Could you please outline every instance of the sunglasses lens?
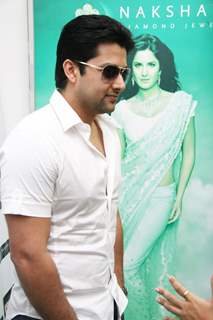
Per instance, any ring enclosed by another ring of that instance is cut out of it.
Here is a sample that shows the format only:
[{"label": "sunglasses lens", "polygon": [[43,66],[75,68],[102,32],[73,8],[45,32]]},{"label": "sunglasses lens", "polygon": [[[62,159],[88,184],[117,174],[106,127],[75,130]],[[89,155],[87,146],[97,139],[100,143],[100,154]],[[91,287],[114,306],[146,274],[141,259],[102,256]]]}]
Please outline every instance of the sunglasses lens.
[{"label": "sunglasses lens", "polygon": [[129,69],[128,68],[124,69],[126,68],[121,69],[115,65],[107,65],[103,70],[103,77],[107,80],[113,80],[117,78],[120,72],[122,76],[124,81],[127,82],[128,80],[129,73]]},{"label": "sunglasses lens", "polygon": [[103,69],[103,74],[104,78],[108,80],[112,80],[116,78],[119,74],[120,71],[118,67],[117,66],[109,65],[107,66]]},{"label": "sunglasses lens", "polygon": [[123,80],[126,82],[127,82],[129,78],[129,73],[130,75],[129,70],[130,69],[124,69],[122,73]]}]

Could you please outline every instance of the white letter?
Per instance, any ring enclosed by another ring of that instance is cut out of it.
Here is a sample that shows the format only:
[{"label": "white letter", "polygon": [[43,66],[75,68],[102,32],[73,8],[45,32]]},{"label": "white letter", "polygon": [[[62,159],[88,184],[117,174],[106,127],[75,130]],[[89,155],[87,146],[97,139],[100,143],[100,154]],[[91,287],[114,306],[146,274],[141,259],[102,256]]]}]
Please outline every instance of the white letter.
[{"label": "white letter", "polygon": [[160,17],[160,16],[157,11],[158,9],[159,11],[160,6],[157,6],[155,9],[155,6],[152,6],[152,17],[155,17],[155,14],[159,19]]},{"label": "white letter", "polygon": [[139,15],[142,15],[145,19],[146,17],[142,6],[141,5],[138,9],[138,11],[136,17],[137,19]]},{"label": "white letter", "polygon": [[171,5],[170,5],[166,7],[166,9],[169,14],[166,15],[167,18],[170,18],[174,16],[173,6]]},{"label": "white letter", "polygon": [[181,17],[183,17],[184,12],[186,12],[188,17],[190,17],[190,5],[187,6],[187,9],[183,9],[183,5],[181,5]]},{"label": "white letter", "polygon": [[143,24],[143,29],[148,29],[148,24]]},{"label": "white letter", "polygon": [[120,17],[122,20],[123,17],[123,13],[127,19],[128,17],[129,19],[129,6],[127,6],[126,11],[126,13],[123,7],[121,5],[120,10]]},{"label": "white letter", "polygon": [[205,28],[206,24],[204,23],[199,23],[200,28]]},{"label": "white letter", "polygon": [[161,28],[162,26],[162,29],[166,29],[166,24],[162,24]]},{"label": "white letter", "polygon": [[138,24],[136,24],[134,29],[136,30],[140,28],[139,27]]},{"label": "white letter", "polygon": [[201,13],[205,16],[207,16],[205,9],[203,4],[201,4],[197,14],[196,16],[198,17]]}]

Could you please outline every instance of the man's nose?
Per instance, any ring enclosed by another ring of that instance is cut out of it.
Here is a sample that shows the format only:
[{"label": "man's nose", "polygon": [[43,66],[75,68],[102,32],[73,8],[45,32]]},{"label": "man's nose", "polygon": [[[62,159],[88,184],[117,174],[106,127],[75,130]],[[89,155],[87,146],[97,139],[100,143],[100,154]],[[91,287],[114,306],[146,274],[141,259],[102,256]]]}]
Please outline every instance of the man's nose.
[{"label": "man's nose", "polygon": [[121,90],[120,91],[125,89],[126,85],[122,75],[120,72],[119,74],[113,82],[113,88],[117,89]]}]

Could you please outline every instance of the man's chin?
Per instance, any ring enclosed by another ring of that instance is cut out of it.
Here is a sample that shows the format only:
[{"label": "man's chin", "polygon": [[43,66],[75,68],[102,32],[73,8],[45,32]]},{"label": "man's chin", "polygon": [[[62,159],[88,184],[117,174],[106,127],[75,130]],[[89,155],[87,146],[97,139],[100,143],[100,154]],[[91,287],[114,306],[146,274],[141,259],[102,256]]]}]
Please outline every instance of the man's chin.
[{"label": "man's chin", "polygon": [[108,103],[110,102],[102,104],[102,107],[100,109],[100,113],[104,114],[105,113],[112,113],[115,109],[116,102],[111,103],[113,102]]},{"label": "man's chin", "polygon": [[113,103],[109,105],[107,105],[106,109],[107,111],[105,112],[110,113],[112,113],[115,109],[116,102],[114,103]]}]

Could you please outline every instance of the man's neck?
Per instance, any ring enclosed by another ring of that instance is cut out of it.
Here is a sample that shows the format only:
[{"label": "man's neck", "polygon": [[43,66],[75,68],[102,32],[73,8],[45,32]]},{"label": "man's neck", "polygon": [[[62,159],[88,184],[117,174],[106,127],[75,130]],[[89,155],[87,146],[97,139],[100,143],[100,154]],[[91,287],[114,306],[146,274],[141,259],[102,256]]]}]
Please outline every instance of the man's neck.
[{"label": "man's neck", "polygon": [[92,114],[91,111],[87,112],[86,108],[81,107],[77,98],[69,93],[68,90],[64,89],[65,90],[59,90],[60,93],[64,98],[70,106],[78,115],[84,123],[88,123],[90,125],[93,123],[96,116],[96,114]]}]

